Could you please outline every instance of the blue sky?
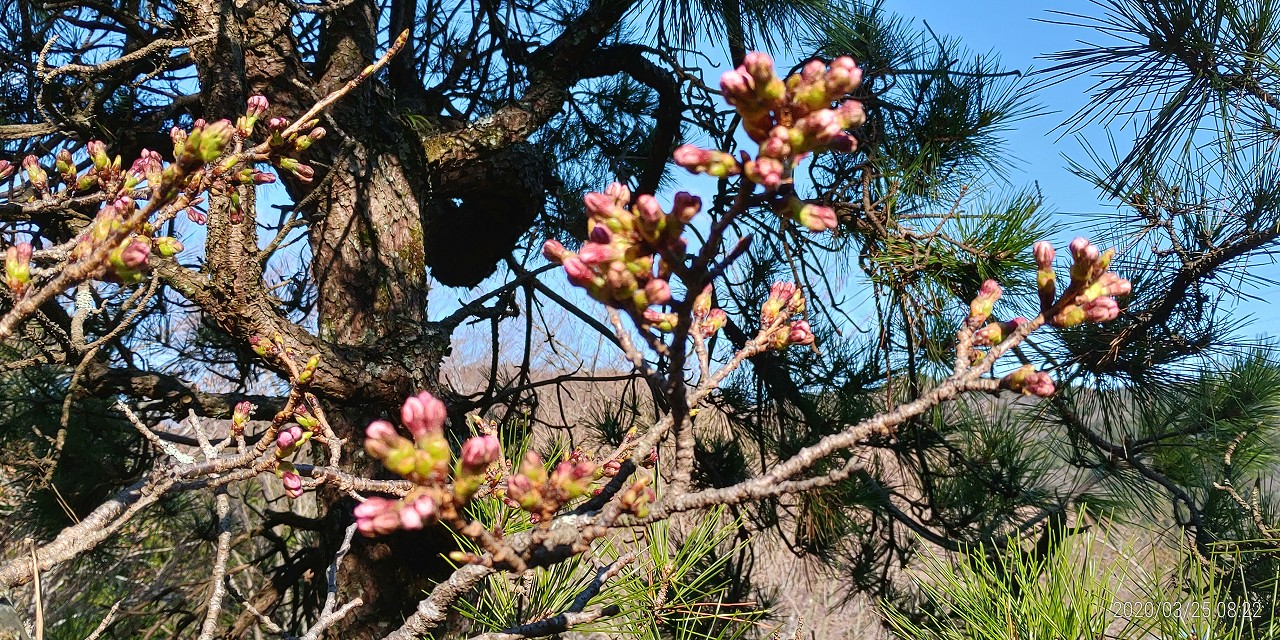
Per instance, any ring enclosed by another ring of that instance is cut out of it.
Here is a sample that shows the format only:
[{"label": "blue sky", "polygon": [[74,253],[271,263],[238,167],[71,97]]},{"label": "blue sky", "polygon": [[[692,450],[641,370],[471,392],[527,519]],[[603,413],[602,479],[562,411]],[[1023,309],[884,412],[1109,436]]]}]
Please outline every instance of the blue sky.
[{"label": "blue sky", "polygon": [[[1080,46],[1082,40],[1100,41],[1102,36],[1085,29],[1040,21],[1062,19],[1051,11],[1098,16],[1100,7],[1087,0],[1014,1],[932,0],[886,0],[886,8],[905,17],[927,22],[936,33],[959,37],[974,53],[997,53],[1010,69],[1041,69],[1052,65],[1038,56]],[[1116,211],[1115,207],[1099,200],[1096,191],[1066,169],[1067,157],[1081,157],[1084,143],[1107,144],[1107,131],[1098,124],[1082,132],[1084,142],[1074,137],[1061,137],[1058,125],[1088,101],[1091,81],[1084,78],[1042,89],[1035,99],[1050,112],[1045,115],[1017,123],[1016,129],[1008,134],[1010,152],[1018,159],[1009,176],[1014,184],[1038,183],[1052,211],[1057,211],[1064,226],[1086,225],[1082,215],[1093,219]],[[1280,286],[1247,287],[1244,293],[1261,298],[1265,301],[1242,299],[1231,314],[1252,317],[1244,333],[1280,335],[1280,308],[1270,300],[1280,301]],[[1266,259],[1256,259],[1251,271],[1280,278],[1280,268]],[[1114,127],[1110,133],[1123,143],[1125,132]]]}]

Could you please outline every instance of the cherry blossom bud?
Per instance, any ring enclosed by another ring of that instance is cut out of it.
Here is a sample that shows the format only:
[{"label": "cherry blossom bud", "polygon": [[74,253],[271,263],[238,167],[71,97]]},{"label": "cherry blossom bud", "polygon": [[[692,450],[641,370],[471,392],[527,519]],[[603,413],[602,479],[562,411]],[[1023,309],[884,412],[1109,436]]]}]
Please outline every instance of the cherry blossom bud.
[{"label": "cherry blossom bud", "polygon": [[1048,373],[1035,370],[1032,365],[1025,365],[1017,370],[1005,376],[1001,381],[1001,387],[1026,395],[1032,395],[1040,397],[1051,397],[1055,391],[1055,385]]},{"label": "cherry blossom bud", "polygon": [[788,343],[795,345],[808,345],[814,343],[814,336],[807,321],[802,320],[794,323],[790,326],[788,337]]},{"label": "cherry blossom bud", "polygon": [[709,338],[719,332],[724,327],[727,322],[727,315],[723,309],[716,308],[709,311],[705,319],[698,323],[696,330],[698,334],[704,338]]},{"label": "cherry blossom bud", "polygon": [[1086,321],[1097,323],[1110,321],[1116,319],[1119,313],[1118,305],[1115,299],[1109,296],[1103,296],[1088,302],[1082,307],[1084,312]]},{"label": "cherry blossom bud", "polygon": [[672,298],[669,283],[665,280],[660,278],[656,278],[647,282],[644,288],[645,294],[650,304],[667,304]]},{"label": "cherry blossom bud", "polygon": [[[90,140],[86,145],[86,151],[94,167],[99,171],[103,171],[107,169],[111,163],[111,161],[106,152],[105,144],[99,140]],[[186,134],[183,131],[184,140]]]},{"label": "cherry blossom bud", "polygon": [[744,166],[744,174],[749,180],[758,184],[771,191],[778,189],[787,179],[785,167],[779,159],[763,156],[753,160],[747,161]]},{"label": "cherry blossom bud", "polygon": [[163,257],[171,257],[179,253],[184,250],[184,245],[175,238],[166,236],[155,238],[155,250]]},{"label": "cherry blossom bud", "polygon": [[1051,243],[1042,240],[1037,242],[1033,246],[1033,252],[1037,266],[1041,269],[1052,269],[1055,256],[1055,251]]},{"label": "cherry blossom bud", "polygon": [[831,207],[810,203],[806,203],[798,209],[795,220],[812,232],[818,233],[833,229],[838,226],[838,218],[835,212]]},{"label": "cherry blossom bud", "polygon": [[289,120],[282,117],[273,117],[268,122],[268,128],[276,133],[284,130],[289,126]]},{"label": "cherry blossom bud", "polygon": [[369,424],[366,430],[365,449],[372,456],[379,459],[385,459],[392,450],[404,448],[412,445],[408,440],[399,435],[391,424],[384,420],[375,420]]},{"label": "cherry blossom bud", "polygon": [[580,261],[588,266],[593,266],[612,261],[619,257],[615,248],[611,245],[589,242],[584,244],[577,257]]},{"label": "cherry blossom bud", "polygon": [[723,152],[704,150],[690,144],[685,144],[675,150],[672,157],[675,163],[693,173],[705,173],[714,177],[721,178],[731,175],[735,175],[740,172],[739,165],[732,155]]},{"label": "cherry blossom bud", "polygon": [[13,173],[14,167],[10,161],[6,160],[0,160],[0,180],[5,180]]},{"label": "cherry blossom bud", "polygon": [[590,287],[594,286],[594,276],[589,267],[581,260],[575,256],[564,259],[563,266],[565,271],[571,283],[584,287]]},{"label": "cherry blossom bud", "polygon": [[269,103],[266,97],[261,95],[255,95],[248,98],[247,102],[246,115],[254,117],[262,117],[269,107]]},{"label": "cherry blossom bud", "polygon": [[1001,297],[1003,290],[996,281],[988,279],[982,285],[978,294],[971,303],[968,323],[971,328],[977,328],[989,317],[997,300]]},{"label": "cherry blossom bud", "polygon": [[749,104],[754,93],[755,81],[753,77],[743,69],[739,68],[723,73],[720,79],[720,85],[724,99],[731,105]]},{"label": "cherry blossom bud", "polygon": [[242,434],[251,414],[257,407],[248,401],[241,401],[234,406],[231,421],[231,429],[234,435],[238,436]]},{"label": "cherry blossom bud", "polygon": [[443,402],[428,392],[424,391],[406,399],[402,406],[401,413],[402,422],[414,437],[416,441],[430,435],[440,434],[447,419],[447,409]]},{"label": "cherry blossom bud", "polygon": [[672,210],[672,215],[681,222],[686,224],[692,221],[695,216],[700,212],[702,205],[701,198],[682,191],[675,194]]},{"label": "cherry blossom bud", "polygon": [[202,163],[211,163],[217,160],[224,152],[234,133],[234,128],[230,121],[224,119],[208,124],[201,128],[194,128],[187,138],[186,145],[187,149],[197,157]]},{"label": "cherry blossom bud", "polygon": [[201,225],[207,224],[207,215],[203,212],[193,207],[189,207],[186,211],[187,217],[191,222]]},{"label": "cherry blossom bud", "polygon": [[38,159],[33,155],[28,155],[23,160],[22,165],[27,175],[27,180],[37,191],[44,192],[48,191],[48,181],[47,174],[40,165]]},{"label": "cherry blossom bud", "polygon": [[292,498],[299,498],[303,493],[303,483],[301,478],[295,471],[287,471],[281,474],[281,480],[286,494]]},{"label": "cherry blossom bud", "polygon": [[483,474],[489,466],[498,460],[501,455],[501,447],[497,438],[492,435],[484,435],[470,438],[462,445],[459,462],[460,474],[469,475]]},{"label": "cherry blossom bud", "polygon": [[651,223],[656,223],[663,219],[665,215],[657,201],[652,195],[644,194],[637,199],[636,206],[636,210],[642,220]]},{"label": "cherry blossom bud", "polygon": [[[609,244],[612,240],[613,233],[605,226],[600,224],[594,224],[588,236],[590,241],[599,244]],[[546,253],[544,244],[544,254]]]},{"label": "cherry blossom bud", "polygon": [[757,83],[762,84],[769,81],[775,77],[774,69],[775,65],[773,60],[767,53],[761,52],[750,52],[745,55],[743,61],[741,68],[747,72]]},{"label": "cherry blossom bud", "polygon": [[289,449],[301,441],[303,434],[302,428],[296,425],[280,430],[277,435],[276,442],[277,446],[281,449]]},{"label": "cherry blossom bud", "polygon": [[1049,319],[1049,324],[1058,328],[1070,328],[1084,323],[1087,319],[1087,314],[1080,305],[1070,304],[1061,308],[1053,317]]},{"label": "cherry blossom bud", "polygon": [[606,187],[604,194],[610,197],[616,206],[621,207],[625,207],[630,204],[632,197],[631,191],[627,185],[615,181]]},{"label": "cherry blossom bud", "polygon": [[573,255],[572,252],[568,251],[559,241],[552,239],[546,241],[543,246],[543,255],[550,261],[557,264],[562,263],[564,259]]},{"label": "cherry blossom bud", "polygon": [[365,535],[384,535],[395,531],[400,526],[399,501],[373,496],[365,499],[361,504],[357,505],[354,511],[358,530]]},{"label": "cherry blossom bud", "polygon": [[12,293],[19,294],[24,290],[30,281],[31,275],[30,264],[33,253],[33,246],[26,241],[9,247],[6,251],[5,268],[7,285]]},{"label": "cherry blossom bud", "polygon": [[993,322],[983,327],[974,333],[973,344],[977,346],[989,346],[1002,342],[1020,326],[1028,321],[1022,317],[1016,317],[1008,322]]}]

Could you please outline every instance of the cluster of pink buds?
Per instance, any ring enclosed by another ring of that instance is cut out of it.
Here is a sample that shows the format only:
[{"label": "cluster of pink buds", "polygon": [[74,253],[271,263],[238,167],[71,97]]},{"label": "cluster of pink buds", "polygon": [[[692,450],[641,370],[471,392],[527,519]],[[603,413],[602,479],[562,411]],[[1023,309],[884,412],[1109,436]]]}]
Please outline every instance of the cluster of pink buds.
[{"label": "cluster of pink buds", "polygon": [[[675,163],[695,173],[703,173],[719,178],[740,173],[769,192],[777,192],[783,185],[791,183],[796,165],[811,152],[822,148],[846,152],[856,149],[856,139],[847,132],[865,123],[866,115],[860,101],[843,99],[860,84],[862,74],[850,57],[838,57],[828,65],[818,60],[809,61],[801,70],[784,81],[776,75],[773,61],[766,53],[754,52],[746,56],[742,65],[721,77],[721,92],[742,118],[744,130],[760,147],[754,159],[744,153],[741,165],[728,153],[701,149],[692,145],[683,145],[672,155]],[[831,208],[815,204],[805,204],[790,195],[774,203],[775,212],[816,232],[835,228],[838,219]]]},{"label": "cluster of pink buds", "polygon": [[406,399],[401,411],[401,422],[412,436],[412,440],[402,437],[390,422],[383,420],[374,421],[367,427],[365,447],[368,453],[383,462],[387,469],[418,484],[427,485],[445,482],[449,475],[452,458],[452,453],[443,429],[447,418],[447,410],[442,402],[426,391]]},{"label": "cluster of pink buds", "polygon": [[[397,529],[416,529],[434,523],[444,514],[454,514],[486,485],[497,486],[502,449],[499,439],[491,432],[476,435],[463,442],[459,456],[454,460],[444,429],[447,419],[447,409],[443,402],[428,392],[422,392],[406,399],[401,408],[401,423],[413,439],[403,437],[389,421],[375,420],[366,429],[365,449],[372,456],[381,460],[388,469],[420,486],[401,499],[368,498],[355,511],[359,530],[370,535],[387,533]],[[472,423],[496,431],[496,424],[484,425],[482,420],[474,419]]]},{"label": "cluster of pink buds", "polygon": [[[723,328],[727,322],[727,316],[723,309],[713,308],[712,303],[713,285],[707,285],[701,293],[695,298],[692,310],[692,321],[691,332],[695,335],[705,339],[710,338]],[[674,317],[667,319],[668,323],[674,321]]]},{"label": "cluster of pink buds", "polygon": [[[276,473],[281,479],[288,496],[295,498],[302,496],[302,481],[295,468],[290,460],[300,452],[304,444],[314,436],[320,422],[305,404],[300,404],[293,409],[294,424],[284,426],[277,431],[275,441]],[[248,403],[239,403],[233,416],[233,433],[236,429],[236,418],[243,416],[239,429],[243,433],[243,426],[253,406],[240,407]]]},{"label": "cluster of pink buds", "polygon": [[1097,323],[1114,320],[1119,315],[1119,306],[1114,296],[1128,295],[1131,291],[1131,282],[1108,270],[1115,253],[1114,249],[1101,251],[1085,238],[1075,238],[1069,246],[1073,261],[1070,271],[1071,280],[1067,288],[1059,298],[1056,294],[1056,279],[1053,268],[1055,253],[1051,245],[1043,241],[1036,243],[1034,253],[1038,268],[1037,281],[1042,308],[1050,325],[1060,328],[1068,328],[1088,322]]},{"label": "cluster of pink buds", "polygon": [[770,293],[761,310],[761,326],[766,338],[766,348],[773,350],[783,349],[792,345],[808,345],[813,343],[815,338],[808,322],[804,319],[792,320],[805,312],[805,303],[803,294],[793,283],[777,282],[771,286]]},{"label": "cluster of pink buds", "polygon": [[587,494],[593,481],[603,474],[594,463],[580,455],[570,457],[562,461],[549,473],[541,457],[535,452],[530,451],[526,455],[518,473],[507,478],[506,497],[508,504],[532,513],[536,521],[547,521],[563,506],[571,501]]},{"label": "cluster of pink buds", "polygon": [[684,192],[676,193],[671,212],[665,212],[651,195],[641,195],[631,205],[631,191],[624,185],[615,182],[603,193],[589,193],[584,197],[589,215],[589,238],[577,253],[570,251],[557,241],[548,239],[543,248],[544,255],[551,261],[562,265],[570,281],[586,290],[595,299],[607,305],[624,310],[647,323],[668,331],[675,325],[663,321],[674,314],[664,314],[650,307],[669,304],[672,298],[669,280],[673,263],[684,261],[686,244],[681,235],[685,227],[701,210],[701,199]]},{"label": "cluster of pink buds", "polygon": [[357,523],[357,529],[364,535],[385,535],[401,529],[406,530],[416,530],[435,524],[439,518],[439,510],[436,499],[432,496],[430,491],[419,489],[401,499],[395,500],[375,496],[367,498],[355,508],[354,513]]},{"label": "cluster of pink buds", "polygon": [[[291,174],[301,182],[308,183],[312,181],[315,173],[312,167],[301,162],[298,156],[304,152],[313,144],[327,135],[327,130],[318,126],[318,119],[305,122],[296,130],[308,133],[286,132],[289,128],[290,120],[280,117],[273,117],[268,120],[267,128],[270,133],[268,141],[274,162],[277,167]],[[266,99],[261,96],[254,96],[250,101],[244,120],[251,127],[267,109]],[[255,103],[255,98],[261,102]]]}]

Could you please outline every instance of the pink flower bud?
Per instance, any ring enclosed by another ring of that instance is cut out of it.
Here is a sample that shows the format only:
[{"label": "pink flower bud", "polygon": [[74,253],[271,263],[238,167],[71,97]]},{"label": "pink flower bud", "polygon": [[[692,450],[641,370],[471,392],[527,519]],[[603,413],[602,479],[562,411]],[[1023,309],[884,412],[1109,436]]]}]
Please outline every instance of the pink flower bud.
[{"label": "pink flower bud", "polygon": [[1077,237],[1070,243],[1069,248],[1074,258],[1079,259],[1083,257],[1087,249],[1091,244],[1088,239],[1081,237]]},{"label": "pink flower bud", "polygon": [[27,174],[27,178],[31,185],[40,191],[46,190],[48,186],[47,174],[41,166],[38,159],[33,155],[28,155],[23,160],[22,165]]},{"label": "pink flower bud", "polygon": [[665,215],[660,206],[654,197],[645,193],[637,199],[636,206],[636,210],[640,217],[647,222],[652,223],[656,223],[662,219]]},{"label": "pink flower bud", "polygon": [[543,255],[550,261],[558,264],[563,262],[563,260],[572,255],[559,241],[552,239],[546,241],[543,246]]},{"label": "pink flower bud", "polygon": [[268,128],[274,131],[282,131],[288,127],[289,123],[288,119],[281,117],[273,117],[268,122]]},{"label": "pink flower bud", "polygon": [[805,203],[798,211],[796,218],[798,222],[812,232],[817,233],[837,228],[839,221],[834,209],[826,206],[810,203]]},{"label": "pink flower bud", "polygon": [[[95,168],[100,171],[104,170],[109,166],[111,161],[106,152],[105,144],[99,140],[90,140],[86,145],[86,152]],[[185,138],[185,131],[182,136]]]},{"label": "pink flower bud", "polygon": [[615,182],[606,187],[604,194],[611,198],[616,206],[621,207],[625,207],[630,204],[632,196],[630,189],[624,184]]},{"label": "pink flower bud", "polygon": [[301,478],[296,472],[290,471],[286,471],[281,476],[281,480],[286,494],[293,498],[297,498],[301,496],[303,492],[303,483]]},{"label": "pink flower bud", "polygon": [[398,513],[399,502],[377,496],[367,498],[354,509],[358,529],[362,534],[369,535],[385,534],[395,531],[399,524],[400,520]]},{"label": "pink flower bud", "polygon": [[788,343],[796,345],[806,345],[814,343],[814,336],[807,321],[802,320],[791,324],[788,335]]},{"label": "pink flower bud", "polygon": [[1084,304],[1083,308],[1085,315],[1085,319],[1089,322],[1097,323],[1110,321],[1116,319],[1119,313],[1118,305],[1115,299],[1109,296],[1104,296],[1095,299]]},{"label": "pink flower bud", "polygon": [[701,198],[682,191],[675,193],[672,214],[683,223],[688,223],[700,212],[702,205]]},{"label": "pink flower bud", "polygon": [[432,435],[442,433],[444,424],[447,419],[447,410],[443,402],[428,392],[424,391],[415,396],[411,396],[405,400],[401,412],[402,423],[409,430],[416,440]]},{"label": "pink flower bud", "polygon": [[854,129],[859,127],[866,123],[866,115],[864,107],[861,102],[854,100],[848,100],[841,103],[838,110],[839,119],[841,123],[841,128],[846,129]]},{"label": "pink flower bud", "polygon": [[0,180],[3,180],[9,177],[13,173],[14,168],[11,162],[7,160],[0,160]]},{"label": "pink flower bud", "polygon": [[697,167],[704,167],[710,162],[711,156],[710,152],[690,144],[684,144],[676,149],[673,153],[673,160],[676,164],[685,168],[693,172],[698,172],[702,171]]},{"label": "pink flower bud", "polygon": [[709,338],[719,332],[724,327],[727,322],[727,317],[726,312],[722,309],[716,308],[710,310],[707,314],[705,319],[698,323],[696,330],[698,334],[705,338]]},{"label": "pink flower bud", "polygon": [[1035,370],[1032,365],[1025,365],[1002,378],[1001,387],[1026,395],[1032,395],[1040,397],[1051,397],[1055,391],[1055,385],[1048,373]]},{"label": "pink flower bud", "polygon": [[1055,251],[1052,245],[1048,242],[1043,240],[1035,243],[1033,247],[1033,252],[1037,265],[1040,269],[1051,270],[1055,256]]},{"label": "pink flower bud", "polygon": [[563,262],[563,267],[571,283],[577,286],[590,287],[594,285],[594,275],[588,266],[580,259],[575,256],[567,258]]},{"label": "pink flower bud", "polygon": [[269,107],[269,103],[267,98],[261,95],[255,95],[250,97],[247,101],[246,115],[256,117],[260,117],[266,112]]},{"label": "pink flower bud", "polygon": [[749,73],[757,82],[762,84],[769,81],[775,77],[774,66],[774,62],[768,54],[763,52],[750,52],[744,56],[743,63],[741,68]]},{"label": "pink flower bud", "polygon": [[785,167],[779,159],[763,156],[753,161],[748,161],[745,166],[745,174],[747,178],[771,191],[778,189],[784,181]]},{"label": "pink flower bud", "polygon": [[720,79],[720,85],[723,96],[727,102],[734,105],[746,102],[751,96],[755,88],[755,79],[743,69],[739,68],[723,73]]},{"label": "pink flower bud", "polygon": [[648,281],[645,285],[644,290],[648,301],[652,304],[667,304],[672,298],[669,282],[664,279],[656,278]]},{"label": "pink flower bud", "polygon": [[463,472],[469,474],[478,474],[482,473],[501,456],[501,447],[497,438],[491,435],[473,437],[464,442],[460,454],[460,465]]},{"label": "pink flower bud", "polygon": [[589,242],[584,244],[578,255],[578,259],[583,263],[589,266],[592,266],[618,259],[618,254],[616,250],[612,245],[601,244]]},{"label": "pink flower bud", "polygon": [[594,217],[598,219],[607,219],[613,216],[615,210],[618,206],[614,198],[606,194],[595,192],[590,192],[584,195],[584,202],[589,213]]},{"label": "pink flower bud", "polygon": [[33,253],[33,249],[31,243],[23,242],[8,248],[6,252],[5,267],[7,285],[14,294],[19,294],[25,289],[31,278],[30,264]]}]

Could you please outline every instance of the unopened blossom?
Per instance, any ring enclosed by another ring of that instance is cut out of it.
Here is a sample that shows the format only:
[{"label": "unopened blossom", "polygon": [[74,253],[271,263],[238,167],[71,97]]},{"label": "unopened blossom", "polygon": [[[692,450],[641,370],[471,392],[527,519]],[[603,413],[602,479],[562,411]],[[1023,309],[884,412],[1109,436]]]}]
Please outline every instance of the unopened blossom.
[{"label": "unopened blossom", "polygon": [[402,423],[417,440],[430,435],[442,433],[444,425],[447,419],[447,409],[443,402],[430,393],[425,391],[406,399],[401,408],[401,417]]},{"label": "unopened blossom", "polygon": [[5,180],[13,173],[14,167],[10,161],[6,160],[0,160],[0,180]]},{"label": "unopened blossom", "polygon": [[293,470],[282,472],[280,476],[285,491],[288,496],[292,498],[299,498],[303,493],[303,482],[301,477]]},{"label": "unopened blossom", "polygon": [[373,496],[367,498],[357,506],[354,511],[358,530],[365,535],[383,535],[392,533],[401,527],[400,506],[400,501]]},{"label": "unopened blossom", "polygon": [[234,435],[238,436],[242,434],[251,414],[257,407],[248,401],[241,401],[234,406],[231,421],[231,429]]},{"label": "unopened blossom", "polygon": [[276,442],[278,448],[282,450],[291,449],[303,439],[303,431],[301,427],[297,425],[292,425],[279,431],[277,435]]},{"label": "unopened blossom", "polygon": [[33,246],[28,242],[23,242],[9,247],[6,251],[5,264],[6,284],[12,293],[19,294],[26,288],[31,278],[31,261],[33,253]]},{"label": "unopened blossom", "polygon": [[1002,378],[1001,387],[1026,395],[1032,395],[1042,397],[1051,397],[1055,391],[1055,385],[1048,373],[1036,370],[1032,365],[1025,365]]},{"label": "unopened blossom", "polygon": [[1019,327],[1028,321],[1022,317],[1016,317],[1009,321],[990,323],[973,333],[973,342],[974,346],[989,346],[1001,343]]},{"label": "unopened blossom", "polygon": [[994,303],[1002,296],[1003,290],[996,281],[989,279],[983,282],[978,294],[970,303],[970,313],[967,322],[970,327],[975,329],[983,324],[993,311]]},{"label": "unopened blossom", "polygon": [[459,459],[459,475],[473,475],[482,474],[501,457],[501,446],[497,437],[493,435],[483,435],[470,438],[463,443]]},{"label": "unopened blossom", "polygon": [[815,338],[808,322],[801,320],[791,324],[788,333],[788,343],[792,345],[808,345],[813,343]]},{"label": "unopened blossom", "polygon": [[38,192],[47,193],[49,188],[47,174],[40,164],[38,158],[33,155],[29,155],[24,158],[22,165],[27,176],[27,180]]},{"label": "unopened blossom", "polygon": [[677,148],[673,154],[673,161],[678,165],[693,173],[704,173],[713,177],[722,178],[740,173],[741,169],[736,159],[730,154],[719,151],[702,149],[690,144],[686,144]]}]

